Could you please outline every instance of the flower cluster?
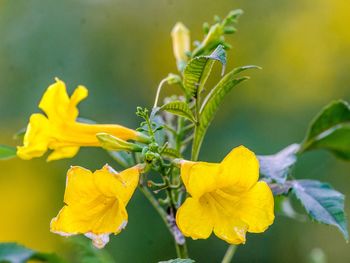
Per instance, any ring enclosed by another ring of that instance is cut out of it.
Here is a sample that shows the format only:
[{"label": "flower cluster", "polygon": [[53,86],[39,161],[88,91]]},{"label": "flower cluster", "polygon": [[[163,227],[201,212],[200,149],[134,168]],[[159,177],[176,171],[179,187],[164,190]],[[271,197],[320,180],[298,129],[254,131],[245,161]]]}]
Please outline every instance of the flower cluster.
[{"label": "flower cluster", "polygon": [[[214,90],[206,99],[201,100],[202,90],[197,92],[196,88],[205,84],[195,82],[207,79],[197,74],[209,74],[211,62],[207,64],[207,60],[212,59],[224,62],[224,34],[229,32],[230,24],[235,22],[240,12],[232,12],[223,20],[213,25],[200,45],[191,52],[189,30],[181,23],[177,23],[172,32],[174,53],[181,76],[173,74],[160,83],[179,84],[184,90],[183,96],[171,96],[162,107],[157,107],[161,85],[159,86],[154,107],[150,115],[147,109],[138,108],[137,115],[144,120],[138,129],[131,129],[115,124],[95,124],[79,122],[77,104],[88,96],[87,88],[79,85],[70,97],[67,93],[65,83],[58,79],[45,92],[39,104],[42,113],[36,113],[31,116],[27,127],[22,146],[17,147],[17,155],[24,160],[43,156],[47,151],[52,150],[47,159],[49,161],[74,157],[81,147],[101,147],[113,153],[114,157],[125,160],[121,163],[125,169],[119,173],[107,164],[101,169],[93,172],[78,166],[73,166],[68,170],[64,200],[64,206],[51,222],[51,231],[64,236],[82,234],[92,239],[95,246],[102,249],[109,240],[109,234],[119,234],[128,222],[127,204],[138,186],[163,218],[179,246],[184,246],[184,236],[196,239],[206,239],[213,233],[221,239],[231,244],[246,243],[246,233],[262,233],[274,222],[274,202],[272,193],[268,185],[259,179],[259,163],[255,154],[244,146],[235,147],[220,163],[198,162],[195,154],[188,161],[184,156],[185,150],[193,138],[193,146],[198,148],[191,152],[198,152],[205,131],[215,108],[209,104],[212,99],[218,100],[223,91]],[[241,79],[231,79],[235,72],[226,75],[223,80],[226,87],[238,84]],[[147,175],[150,170],[157,172],[162,183],[156,183]],[[166,198],[160,200],[155,197],[161,191],[165,192]],[[133,152],[123,158],[120,151]],[[205,113],[207,105],[211,107],[209,113]],[[208,55],[214,49],[213,54]]]},{"label": "flower cluster", "polygon": [[[177,225],[183,234],[194,239],[207,239],[214,230],[215,235],[231,244],[245,243],[245,232],[259,233],[265,231],[268,226],[272,224],[274,219],[273,208],[273,197],[270,189],[265,182],[258,182],[259,172],[259,164],[255,154],[242,145],[233,149],[220,164],[180,160],[182,181],[189,195],[183,204],[177,209],[176,220]],[[109,233],[117,234],[126,226],[128,218],[126,206],[139,183],[140,174],[144,171],[143,165],[136,165],[119,173],[106,164],[102,169],[93,172],[78,166],[71,167],[67,173],[66,189],[64,199],[65,205],[51,223],[51,231],[64,236],[83,234],[92,239],[95,246],[101,248],[109,241]],[[19,147],[17,153],[20,158],[27,159],[41,156],[49,149],[55,150],[49,155],[48,160],[52,160],[74,156],[81,146],[99,146],[100,143],[96,135],[102,133],[107,133],[123,140],[137,140],[141,142],[151,141],[147,135],[118,125],[85,124],[76,121],[78,113],[76,104],[88,95],[86,88],[79,86],[69,99],[64,83],[57,79],[55,83],[48,88],[38,106],[48,115],[38,113],[31,116],[24,139],[24,145]]]}]

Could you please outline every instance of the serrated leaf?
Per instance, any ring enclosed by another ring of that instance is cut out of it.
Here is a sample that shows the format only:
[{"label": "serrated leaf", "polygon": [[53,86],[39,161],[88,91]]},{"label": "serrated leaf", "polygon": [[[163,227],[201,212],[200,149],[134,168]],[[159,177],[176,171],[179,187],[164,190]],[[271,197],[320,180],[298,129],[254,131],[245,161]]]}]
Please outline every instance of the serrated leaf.
[{"label": "serrated leaf", "polygon": [[162,153],[162,154],[167,156],[176,158],[180,158],[182,157],[180,153],[175,149],[169,148],[165,148]]},{"label": "serrated leaf", "polygon": [[316,117],[313,121],[302,144],[302,152],[314,149],[325,149],[330,151],[338,157],[350,161],[350,107],[347,102],[340,100],[331,103],[324,108]]},{"label": "serrated leaf", "polygon": [[195,123],[196,121],[194,116],[187,103],[180,101],[174,101],[166,104],[161,107],[160,110],[164,110],[173,114],[186,118]]},{"label": "serrated leaf", "polygon": [[42,253],[34,251],[16,243],[0,243],[0,262],[21,263],[25,263],[29,261],[30,260],[37,260],[41,262],[56,263],[61,263],[65,262],[54,254],[46,253]]},{"label": "serrated leaf", "polygon": [[248,69],[255,68],[259,68],[256,66],[246,66],[234,69],[223,77],[219,82],[210,92],[206,97],[201,107],[200,112],[198,123],[195,128],[195,134],[193,142],[192,151],[192,160],[197,160],[199,152],[200,147],[204,138],[206,132],[218,109],[226,95],[230,92],[232,88],[236,86],[240,83],[250,78],[246,76],[237,78],[236,75],[240,72]]},{"label": "serrated leaf", "polygon": [[176,258],[178,259],[173,259],[165,261],[161,261],[157,263],[194,263],[195,261],[191,259],[184,259]]},{"label": "serrated leaf", "polygon": [[344,208],[344,195],[337,191],[332,188],[329,184],[320,182],[315,180],[294,180],[293,183],[293,192],[300,201],[304,207],[311,218],[318,222],[330,225],[336,226],[341,232],[346,240],[349,239],[347,226],[347,222],[345,213]]},{"label": "serrated leaf", "polygon": [[192,59],[187,65],[184,70],[183,77],[183,81],[185,90],[187,95],[195,97],[200,94],[203,89],[206,82],[210,74],[212,68],[215,61],[220,61],[223,65],[223,71],[226,64],[226,54],[224,49],[222,45],[220,45],[208,56],[199,56]]},{"label": "serrated leaf", "polygon": [[16,157],[16,153],[17,149],[14,147],[2,145],[0,145],[0,160],[4,160]]},{"label": "serrated leaf", "polygon": [[265,155],[267,156],[259,155],[258,158],[260,166],[260,174],[266,178],[274,180],[278,183],[283,184],[286,180],[290,169],[295,163],[297,159],[296,154],[300,147],[299,144],[292,144],[285,148],[279,152],[273,155]]}]

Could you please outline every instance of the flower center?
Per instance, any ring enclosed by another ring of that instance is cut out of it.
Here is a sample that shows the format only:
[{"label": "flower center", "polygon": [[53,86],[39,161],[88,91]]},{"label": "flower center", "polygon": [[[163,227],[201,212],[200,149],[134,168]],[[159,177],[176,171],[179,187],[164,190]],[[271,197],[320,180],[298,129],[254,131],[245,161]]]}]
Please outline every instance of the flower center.
[{"label": "flower center", "polygon": [[233,213],[235,205],[238,202],[239,198],[238,196],[229,193],[224,189],[217,189],[213,191],[205,194],[201,198],[207,203],[215,210],[217,215],[223,214],[227,216],[233,216]]}]

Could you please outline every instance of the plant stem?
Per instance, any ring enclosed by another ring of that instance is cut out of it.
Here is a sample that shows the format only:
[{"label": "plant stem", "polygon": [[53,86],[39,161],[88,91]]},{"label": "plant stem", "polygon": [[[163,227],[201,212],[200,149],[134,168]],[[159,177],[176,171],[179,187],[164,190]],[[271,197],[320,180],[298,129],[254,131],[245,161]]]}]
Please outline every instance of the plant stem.
[{"label": "plant stem", "polygon": [[236,251],[237,247],[236,245],[230,245],[227,250],[221,262],[222,263],[230,263],[232,260]]},{"label": "plant stem", "polygon": [[184,118],[182,117],[178,117],[177,133],[176,140],[176,147],[175,149],[179,152],[181,153],[181,149],[183,136],[183,132]]},{"label": "plant stem", "polygon": [[176,248],[177,256],[179,258],[185,259],[188,258],[188,252],[186,243],[185,243],[181,245],[176,243],[176,240],[175,243]]},{"label": "plant stem", "polygon": [[166,78],[164,78],[159,84],[157,90],[155,101],[153,107],[154,108],[156,108],[158,103],[160,92],[164,83],[167,81],[168,81],[168,77]]},{"label": "plant stem", "polygon": [[140,183],[139,188],[140,190],[159,214],[166,226],[169,231],[174,238],[174,241],[176,249],[177,257],[182,258],[188,258],[188,253],[187,249],[186,240],[183,241],[182,244],[179,244],[176,234],[177,231],[182,235],[177,228],[176,224],[173,222],[169,221],[169,216],[160,205],[156,198],[154,196],[149,190],[147,187]]},{"label": "plant stem", "polygon": [[167,227],[170,232],[172,233],[170,226],[170,225],[167,218],[167,214],[153,195],[147,187],[142,184],[140,184],[139,187],[140,190],[149,201],[158,213]]}]

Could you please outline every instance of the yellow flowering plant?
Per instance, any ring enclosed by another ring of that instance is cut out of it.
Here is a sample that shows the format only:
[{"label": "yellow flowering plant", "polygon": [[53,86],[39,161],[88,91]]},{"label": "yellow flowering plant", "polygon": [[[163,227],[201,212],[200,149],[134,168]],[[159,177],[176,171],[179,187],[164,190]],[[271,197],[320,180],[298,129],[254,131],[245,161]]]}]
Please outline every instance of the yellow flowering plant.
[{"label": "yellow flowering plant", "polygon": [[[127,204],[137,189],[142,192],[159,214],[173,237],[178,259],[169,262],[190,262],[185,238],[198,239],[207,239],[213,234],[230,245],[221,262],[230,262],[237,246],[249,242],[250,233],[264,233],[274,223],[276,213],[296,218],[294,213],[286,212],[286,204],[290,204],[290,197],[294,196],[300,200],[306,211],[313,220],[337,227],[348,240],[348,234],[344,206],[344,196],[329,185],[315,180],[296,180],[292,174],[292,169],[301,154],[313,149],[326,149],[345,160],[350,161],[350,108],[348,103],[340,100],[331,103],[314,119],[303,142],[291,145],[274,155],[256,155],[253,150],[241,145],[232,145],[232,150],[218,163],[198,161],[199,153],[207,131],[225,97],[230,91],[249,77],[240,75],[243,71],[260,68],[254,65],[242,66],[225,73],[226,54],[230,47],[225,38],[227,34],[235,33],[238,17],[242,14],[242,10],[233,10],[224,18],[216,17],[212,25],[204,24],[204,39],[191,46],[190,32],[183,23],[177,23],[171,32],[178,74],[171,73],[161,81],[157,89],[152,109],[137,107],[136,114],[142,121],[137,129],[127,128],[119,124],[105,124],[87,123],[79,120],[77,104],[88,96],[88,89],[79,85],[69,97],[64,81],[57,79],[47,88],[39,104],[42,113],[32,113],[21,144],[16,151],[9,147],[1,146],[1,158],[9,158],[16,153],[19,158],[26,160],[42,156],[50,150],[47,160],[51,161],[75,156],[81,147],[100,147],[106,150],[115,160],[121,171],[117,171],[108,164],[101,164],[102,168],[96,172],[77,166],[71,167],[67,173],[63,207],[52,220],[50,227],[51,232],[64,236],[83,235],[92,240],[94,246],[101,249],[110,241],[111,234],[118,235],[128,224]],[[215,62],[222,63],[222,77],[212,88],[207,81]],[[178,86],[181,94],[166,97],[162,104],[160,98],[164,84]]]}]

